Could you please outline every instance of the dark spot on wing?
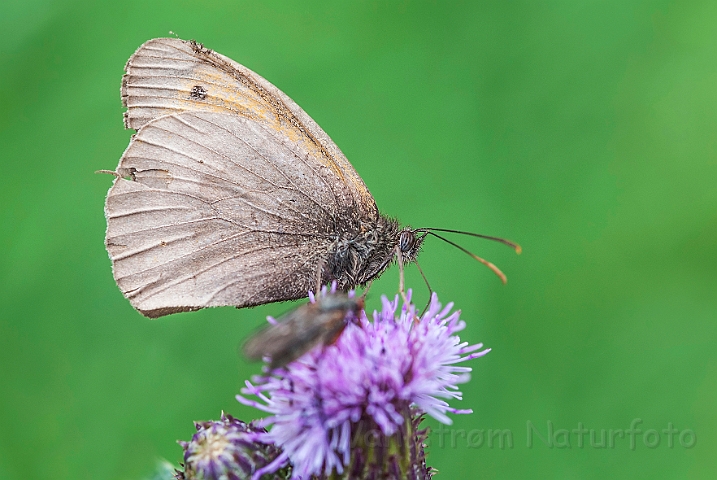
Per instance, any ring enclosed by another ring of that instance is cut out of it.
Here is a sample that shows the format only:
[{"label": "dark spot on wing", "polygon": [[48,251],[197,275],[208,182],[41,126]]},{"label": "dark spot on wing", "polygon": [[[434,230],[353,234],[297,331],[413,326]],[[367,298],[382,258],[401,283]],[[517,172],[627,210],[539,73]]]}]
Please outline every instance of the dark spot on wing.
[{"label": "dark spot on wing", "polygon": [[202,100],[206,99],[207,95],[207,91],[203,86],[199,85],[194,85],[196,86],[193,86],[190,92],[190,98],[194,99],[195,100]]}]

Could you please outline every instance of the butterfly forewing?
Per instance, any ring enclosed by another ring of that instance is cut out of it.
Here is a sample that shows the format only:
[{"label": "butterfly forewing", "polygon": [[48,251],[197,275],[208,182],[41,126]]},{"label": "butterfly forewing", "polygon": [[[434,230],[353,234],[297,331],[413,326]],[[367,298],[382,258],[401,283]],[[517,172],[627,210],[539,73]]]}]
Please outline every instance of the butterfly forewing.
[{"label": "butterfly forewing", "polygon": [[365,218],[377,218],[378,212],[374,201],[362,180],[339,149],[319,126],[291,99],[269,82],[254,72],[226,57],[192,42],[169,38],[152,39],[142,45],[128,61],[122,85],[122,102],[128,109],[125,115],[125,123],[128,128],[138,129],[150,121],[165,115],[186,111],[227,113],[252,120],[278,136],[289,140],[302,149],[316,166],[321,165],[332,170],[347,187],[357,214]]}]

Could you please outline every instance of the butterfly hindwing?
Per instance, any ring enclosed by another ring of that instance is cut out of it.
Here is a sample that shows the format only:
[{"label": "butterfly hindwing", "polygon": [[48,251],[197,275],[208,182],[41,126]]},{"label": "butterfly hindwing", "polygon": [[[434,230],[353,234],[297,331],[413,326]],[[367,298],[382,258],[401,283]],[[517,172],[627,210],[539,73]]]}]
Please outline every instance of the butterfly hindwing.
[{"label": "butterfly hindwing", "polygon": [[[245,306],[302,297],[314,286],[318,265],[332,243],[331,234],[344,215],[341,192],[326,188],[325,182],[336,182],[328,169],[319,170],[297,158],[299,147],[285,140],[261,133],[263,126],[244,118],[227,114],[185,112],[156,119],[142,127],[125,152],[118,167],[118,173],[127,178],[117,178],[108,195],[106,206],[108,226],[106,242],[114,267],[115,280],[136,309],[150,316],[219,305]],[[319,182],[323,188],[312,188],[310,182]]]}]

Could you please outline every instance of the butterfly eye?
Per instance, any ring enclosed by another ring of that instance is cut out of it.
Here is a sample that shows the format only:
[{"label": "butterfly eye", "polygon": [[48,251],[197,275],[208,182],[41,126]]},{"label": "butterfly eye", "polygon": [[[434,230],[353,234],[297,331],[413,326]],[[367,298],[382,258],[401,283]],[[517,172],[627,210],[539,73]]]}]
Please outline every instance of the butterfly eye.
[{"label": "butterfly eye", "polygon": [[399,247],[402,252],[406,252],[410,251],[413,247],[416,239],[414,233],[411,231],[402,231],[399,238]]}]

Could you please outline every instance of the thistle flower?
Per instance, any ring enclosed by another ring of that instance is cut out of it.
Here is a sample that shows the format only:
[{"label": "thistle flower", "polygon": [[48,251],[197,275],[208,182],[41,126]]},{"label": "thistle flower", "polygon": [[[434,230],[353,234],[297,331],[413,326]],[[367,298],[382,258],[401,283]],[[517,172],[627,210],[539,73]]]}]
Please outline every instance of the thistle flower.
[{"label": "thistle flower", "polygon": [[383,296],[383,310],[374,313],[372,322],[361,312],[358,324],[350,323],[334,345],[318,347],[282,369],[270,371],[271,375],[257,379],[255,384],[247,382],[242,394],[256,396],[258,401],[237,395],[240,402],[272,414],[257,424],[271,427],[271,431],[256,434],[255,440],[276,445],[282,451],[272,463],[256,471],[253,479],[291,463],[293,478],[323,477],[338,474],[353,478],[430,478],[431,472],[425,465],[423,449],[426,432],[417,429],[424,412],[443,423],[452,423],[446,413],[463,414],[471,411],[452,408],[445,399],[462,399],[458,384],[468,381],[471,368],[455,365],[484,355],[490,350],[481,350],[483,344],[469,345],[454,334],[466,327],[457,312],[450,313],[453,303],[442,307],[434,293],[428,308],[419,320],[412,304],[405,304],[398,313],[398,296],[391,302]]},{"label": "thistle flower", "polygon": [[[234,418],[230,415],[222,413],[220,421],[195,422],[196,432],[190,442],[179,442],[184,450],[184,471],[178,471],[175,476],[178,480],[237,480],[249,478],[252,473],[275,460],[280,453],[273,445],[254,441],[256,434],[266,433],[265,429]],[[288,474],[285,470],[266,477],[271,479],[288,478]]]}]

